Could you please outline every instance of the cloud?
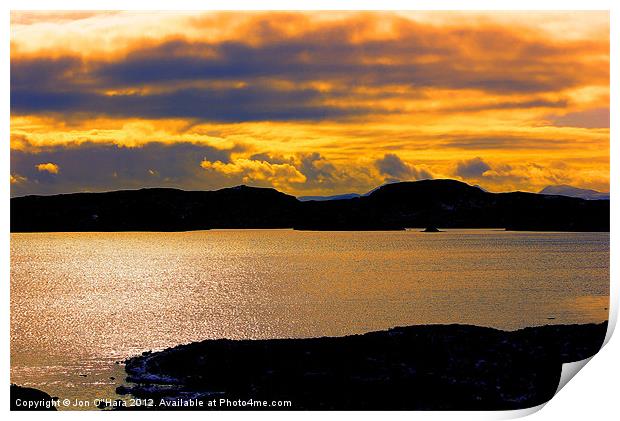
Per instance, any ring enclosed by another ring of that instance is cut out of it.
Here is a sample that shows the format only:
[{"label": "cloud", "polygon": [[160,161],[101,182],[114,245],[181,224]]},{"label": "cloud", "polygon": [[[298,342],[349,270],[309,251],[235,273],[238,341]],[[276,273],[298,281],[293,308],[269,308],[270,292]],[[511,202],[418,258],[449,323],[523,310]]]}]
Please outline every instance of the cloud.
[{"label": "cloud", "polygon": [[126,94],[104,95],[88,92],[62,92],[41,90],[35,87],[24,89],[12,89],[11,94],[11,107],[13,113],[68,113],[91,117],[104,116],[123,118],[142,118],[146,119],[181,118],[223,122],[318,120],[340,118],[371,113],[370,109],[362,107],[346,108],[322,104],[323,93],[312,89],[284,90],[260,86],[223,89],[216,88],[190,89],[181,89],[166,93],[145,95],[132,93]]},{"label": "cloud", "polygon": [[[11,112],[16,115],[62,113],[95,116],[158,118],[183,118],[225,122],[254,121],[311,121],[404,111],[397,106],[383,103],[387,99],[411,100],[427,89],[473,90],[497,95],[532,94],[559,91],[583,85],[607,85],[609,80],[608,41],[592,42],[577,40],[555,43],[535,34],[522,34],[516,29],[491,25],[475,27],[437,26],[386,14],[371,18],[367,15],[350,14],[341,19],[323,21],[300,15],[302,25],[295,31],[282,25],[281,18],[261,14],[247,20],[252,36],[239,35],[228,39],[205,41],[191,40],[179,35],[160,40],[154,38],[119,47],[120,52],[103,58],[64,53],[20,56],[17,52],[11,56]],[[556,108],[565,105],[565,100],[550,100],[535,96],[529,99],[492,101],[485,104],[464,106],[461,111],[547,107]],[[393,28],[389,37],[378,38],[371,35],[384,25]],[[511,45],[511,54],[506,54],[505,45]],[[311,87],[319,83],[323,88]]]},{"label": "cloud", "polygon": [[533,108],[564,108],[568,105],[568,101],[564,99],[560,100],[549,100],[538,98],[533,98],[529,100],[517,101],[493,101],[476,104],[451,107],[447,107],[441,110],[443,111],[470,112],[496,110],[530,109]]},{"label": "cloud", "polygon": [[10,154],[12,175],[18,182],[11,184],[11,192],[13,196],[29,194],[50,194],[80,191],[102,191],[129,188],[154,187],[176,187],[190,189],[207,189],[227,186],[220,180],[207,178],[199,164],[206,159],[228,163],[233,150],[222,150],[209,146],[190,143],[167,144],[152,142],[139,147],[122,147],[114,144],[94,143],[87,142],[79,145],[49,146],[31,150],[11,150]]},{"label": "cloud", "polygon": [[205,160],[199,165],[210,173],[218,173],[222,174],[231,180],[234,185],[239,181],[244,184],[248,184],[262,186],[272,186],[278,188],[287,188],[292,183],[304,183],[307,179],[293,165],[287,164],[275,164],[265,161],[246,159],[237,159],[231,162],[225,163],[218,161],[213,162]]},{"label": "cloud", "polygon": [[434,177],[426,170],[422,169],[418,169],[404,162],[395,154],[384,154],[384,157],[375,161],[375,165],[376,167],[382,175],[387,176],[386,181],[395,181],[412,180],[429,179]]},{"label": "cloud", "polygon": [[17,12],[11,12],[11,25],[31,25],[39,23],[46,23],[44,24],[57,23],[64,24],[69,21],[71,21],[87,19],[104,15],[112,15],[118,13],[113,11],[41,11],[21,11]]},{"label": "cloud", "polygon": [[238,146],[228,149],[218,149],[211,146],[186,142],[168,144],[156,142],[150,142],[134,147],[119,146],[115,144],[86,142],[78,145],[73,144],[11,150],[11,196],[33,194],[52,194],[82,191],[103,191],[149,187],[172,187],[193,190],[210,190],[242,184],[264,187],[273,187],[286,192],[357,191],[364,192],[376,186],[380,181],[364,169],[355,167],[339,168],[319,153],[302,153],[289,156],[273,155],[265,153],[243,157],[244,150]]},{"label": "cloud", "polygon": [[317,194],[327,192],[339,193],[344,192],[353,192],[364,193],[370,189],[376,187],[381,181],[373,171],[365,165],[354,161],[343,165],[337,165],[329,160],[321,154],[317,152],[310,153],[301,153],[296,155],[293,159],[294,163],[299,170],[306,178],[305,184],[295,184],[292,186],[297,191],[313,192],[311,194]]},{"label": "cloud", "polygon": [[35,165],[35,168],[40,172],[47,172],[51,174],[58,174],[59,170],[59,166],[56,164],[49,162],[47,163],[40,163]]},{"label": "cloud", "polygon": [[259,161],[263,161],[274,164],[294,164],[294,158],[288,158],[278,155],[272,155],[268,153],[264,152],[263,153],[259,153],[251,155],[248,159]]},{"label": "cloud", "polygon": [[16,184],[23,183],[27,181],[27,178],[22,176],[18,174],[10,174],[10,184]]},{"label": "cloud", "polygon": [[239,158],[227,163],[205,160],[200,165],[212,176],[223,176],[227,181],[228,185],[239,184],[247,184],[264,187],[273,187],[291,193],[295,192],[356,191],[365,192],[380,182],[367,172],[354,166],[339,168],[320,154],[313,151],[313,153],[300,153],[287,157],[265,153],[254,154],[248,158]]},{"label": "cloud", "polygon": [[308,154],[303,154],[300,159],[300,170],[306,177],[309,181],[321,184],[328,184],[334,181],[336,170],[335,166],[317,152]]},{"label": "cloud", "polygon": [[485,172],[491,169],[491,167],[479,157],[477,157],[472,159],[458,162],[457,167],[456,165],[455,175],[464,178],[478,178],[484,175]]},{"label": "cloud", "polygon": [[501,150],[505,151],[512,150],[561,150],[566,148],[567,144],[576,144],[580,140],[568,138],[564,135],[561,137],[550,137],[519,135],[502,134],[496,135],[479,135],[459,134],[447,139],[439,140],[440,145],[445,148],[450,148],[468,150]]},{"label": "cloud", "polygon": [[[252,44],[243,39],[214,42],[190,41],[180,38],[137,49],[117,60],[98,63],[91,74],[106,84],[120,86],[177,82],[183,80],[253,80],[259,78],[271,78],[302,82],[310,80],[333,80],[350,86],[404,84],[456,88],[471,88],[499,92],[542,92],[575,85],[584,81],[584,75],[562,65],[561,60],[566,60],[600,80],[608,80],[608,73],[600,59],[587,62],[573,58],[584,53],[606,53],[605,45],[573,41],[558,45],[544,39],[525,36],[510,28],[493,26],[467,27],[438,27],[395,17],[383,15],[372,21],[353,15],[349,18],[324,24],[310,24],[295,34],[287,33],[272,25],[266,36],[259,35]],[[355,34],[380,24],[398,26],[398,31],[390,38],[353,40]],[[257,25],[270,26],[270,21],[264,17],[257,17]],[[504,54],[503,45],[511,45],[513,54]]]},{"label": "cloud", "polygon": [[581,176],[571,167],[562,162],[554,162],[544,165],[534,162],[527,162],[511,164],[496,162],[491,164],[478,157],[473,159],[459,162],[454,174],[460,178],[478,183],[490,191],[509,191],[520,190],[536,192],[549,185],[569,184],[586,188],[594,188],[606,185],[605,170],[603,169],[596,173],[591,174],[587,179]]},{"label": "cloud", "polygon": [[560,127],[565,127],[598,128],[610,128],[610,112],[609,108],[600,108],[583,111],[569,113],[558,116],[554,115],[547,117],[552,125]]}]

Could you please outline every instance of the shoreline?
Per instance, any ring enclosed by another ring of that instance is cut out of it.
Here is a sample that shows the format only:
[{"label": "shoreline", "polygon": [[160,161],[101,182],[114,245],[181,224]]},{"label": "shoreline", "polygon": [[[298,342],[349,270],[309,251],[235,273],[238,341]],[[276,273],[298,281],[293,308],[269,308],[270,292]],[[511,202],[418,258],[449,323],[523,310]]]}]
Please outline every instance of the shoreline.
[{"label": "shoreline", "polygon": [[[86,234],[109,233],[160,233],[164,234],[171,233],[192,233],[207,232],[230,231],[275,231],[320,232],[415,232],[424,233],[424,227],[381,228],[373,229],[303,229],[292,227],[278,227],[274,228],[211,228],[169,231],[137,230],[95,231],[11,231],[10,234]],[[442,227],[439,233],[444,232],[470,230],[504,232],[531,233],[610,233],[610,230],[602,231],[557,230],[515,229],[500,227]]]},{"label": "shoreline", "polygon": [[[348,336],[298,339],[233,340],[227,339],[207,340],[178,346],[129,358],[125,362],[126,384],[117,388],[117,393],[148,401],[153,404],[130,409],[209,409],[366,410],[503,410],[528,408],[545,402],[553,397],[559,381],[562,363],[576,361],[595,355],[602,345],[607,329],[607,321],[597,324],[567,325],[547,325],[508,331],[469,325],[418,325]],[[267,407],[241,407],[230,402],[267,402]],[[292,406],[281,408],[269,406],[277,401],[289,401]]]}]

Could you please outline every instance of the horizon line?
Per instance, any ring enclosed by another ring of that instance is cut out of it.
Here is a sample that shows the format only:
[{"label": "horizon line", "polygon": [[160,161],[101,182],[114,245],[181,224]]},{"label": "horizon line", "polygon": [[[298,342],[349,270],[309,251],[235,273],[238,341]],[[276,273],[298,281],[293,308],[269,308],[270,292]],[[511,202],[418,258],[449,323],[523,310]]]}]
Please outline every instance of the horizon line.
[{"label": "horizon line", "polygon": [[[256,186],[245,184],[240,184],[213,189],[204,189],[200,190],[186,189],[178,187],[160,186],[129,188],[121,188],[113,190],[105,190],[91,191],[87,190],[79,191],[43,194],[31,194],[16,196],[10,196],[10,199],[30,197],[46,197],[77,194],[100,194],[120,192],[134,192],[144,190],[175,190],[185,192],[215,192],[223,190],[246,187],[247,188],[273,190],[297,199],[313,197],[320,198],[325,198],[348,195],[358,195],[361,197],[367,196],[387,185],[398,184],[434,181],[452,181],[463,184],[473,188],[477,188],[486,193],[496,194],[507,193],[517,193],[542,194],[542,188],[539,192],[522,190],[495,191],[491,191],[476,184],[470,184],[464,181],[450,178],[438,178],[436,179],[404,180],[398,181],[386,182],[375,187],[368,191],[361,193],[350,191],[346,192],[321,195],[294,195],[278,189],[273,186],[268,187],[264,186]],[[555,187],[564,186],[579,189],[593,191],[602,194],[610,195],[610,192],[603,192],[591,189],[586,189],[579,187],[561,184],[545,186],[547,187],[553,186]],[[560,194],[546,194],[548,195],[562,195]],[[610,200],[608,199],[596,199],[599,200]]]}]

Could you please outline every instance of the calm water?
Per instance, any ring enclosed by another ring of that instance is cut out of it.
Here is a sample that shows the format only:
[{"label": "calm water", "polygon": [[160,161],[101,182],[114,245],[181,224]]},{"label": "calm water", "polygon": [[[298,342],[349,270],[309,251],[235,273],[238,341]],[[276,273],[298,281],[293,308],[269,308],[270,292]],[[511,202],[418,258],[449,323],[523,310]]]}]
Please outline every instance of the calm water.
[{"label": "calm water", "polygon": [[402,325],[437,323],[464,323],[508,329],[552,323],[581,323],[607,320],[609,281],[609,233],[521,233],[485,230],[452,230],[434,235],[415,232],[301,232],[286,230],[253,231],[247,230],[176,233],[44,233],[11,235],[11,382],[43,389],[54,396],[89,399],[113,396],[115,387],[123,381],[123,368],[113,362],[141,352],[208,338],[251,338],[306,337],[359,333]]}]

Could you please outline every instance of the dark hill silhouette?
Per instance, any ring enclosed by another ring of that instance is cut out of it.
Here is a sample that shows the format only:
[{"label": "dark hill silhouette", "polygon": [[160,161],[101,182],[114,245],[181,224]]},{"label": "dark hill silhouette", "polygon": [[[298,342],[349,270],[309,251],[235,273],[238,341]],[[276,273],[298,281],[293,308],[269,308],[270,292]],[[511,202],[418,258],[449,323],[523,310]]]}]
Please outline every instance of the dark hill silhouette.
[{"label": "dark hill silhouette", "polygon": [[371,230],[434,226],[442,228],[504,228],[514,230],[603,231],[609,231],[609,200],[592,200],[518,192],[510,193],[491,193],[455,180],[424,180],[413,182],[403,182],[384,185],[366,196],[340,200],[304,202],[273,189],[241,186],[213,191],[189,191],[159,188],[98,193],[79,193],[48,196],[26,196],[11,199],[11,232],[62,231],[176,231],[224,228],[287,228],[319,230]]},{"label": "dark hill silhouette", "polygon": [[555,195],[559,195],[580,198],[590,200],[609,200],[610,196],[609,192],[606,193],[597,191],[596,190],[586,189],[579,188],[567,185],[551,185],[546,187],[539,192],[540,194]]}]

